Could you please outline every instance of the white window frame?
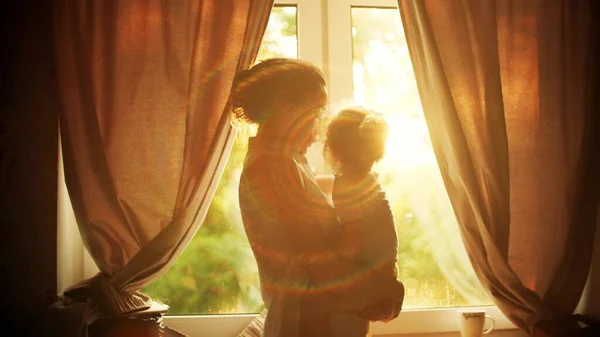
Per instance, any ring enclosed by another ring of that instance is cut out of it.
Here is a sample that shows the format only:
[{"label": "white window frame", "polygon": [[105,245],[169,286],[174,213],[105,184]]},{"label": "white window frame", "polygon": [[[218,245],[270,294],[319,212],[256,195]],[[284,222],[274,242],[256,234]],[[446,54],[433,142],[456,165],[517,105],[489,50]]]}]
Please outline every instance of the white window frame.
[{"label": "white window frame", "polygon": [[[327,79],[330,101],[335,102],[351,101],[353,95],[351,21],[351,6],[398,8],[396,0],[276,0],[275,5],[293,5],[297,6],[298,54],[299,58],[309,60],[323,70]],[[60,294],[67,286],[94,275],[98,270],[90,256],[83,247],[65,186],[61,160],[59,160],[58,215],[58,290]],[[372,325],[372,335],[404,335],[449,333],[458,336],[456,308],[437,308],[433,309],[405,310],[393,321],[386,323],[376,323]],[[190,336],[206,337],[236,337],[258,314],[228,314],[226,315],[168,315],[164,317],[165,324]],[[517,329],[496,306],[476,307],[484,310],[495,319],[495,330]]]},{"label": "white window frame", "polygon": [[[334,103],[351,101],[353,97],[351,6],[397,8],[397,0],[276,0],[275,5],[297,5],[298,57],[312,62],[323,70],[327,79],[330,102]],[[405,310],[395,319],[387,323],[373,323],[372,328],[372,335],[394,335],[454,333],[458,336],[457,308],[436,308],[429,309]],[[164,318],[165,324],[191,336],[235,337],[258,315],[254,314],[234,314],[232,315],[210,315],[168,316]],[[495,321],[495,330],[517,329],[515,325],[495,306],[484,306],[475,309],[484,309]],[[460,309],[469,309],[462,306]]]}]

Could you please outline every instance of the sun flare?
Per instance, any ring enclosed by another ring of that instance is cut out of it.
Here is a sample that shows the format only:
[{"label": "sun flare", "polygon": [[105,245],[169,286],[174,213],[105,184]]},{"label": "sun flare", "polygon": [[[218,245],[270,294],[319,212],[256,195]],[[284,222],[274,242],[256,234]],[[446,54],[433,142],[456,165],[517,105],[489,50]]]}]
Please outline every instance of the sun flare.
[{"label": "sun flare", "polygon": [[431,164],[435,159],[429,140],[429,134],[424,120],[416,118],[404,118],[398,115],[386,114],[386,118],[390,127],[389,137],[386,143],[386,150],[382,165],[387,165],[395,167],[414,167]]}]

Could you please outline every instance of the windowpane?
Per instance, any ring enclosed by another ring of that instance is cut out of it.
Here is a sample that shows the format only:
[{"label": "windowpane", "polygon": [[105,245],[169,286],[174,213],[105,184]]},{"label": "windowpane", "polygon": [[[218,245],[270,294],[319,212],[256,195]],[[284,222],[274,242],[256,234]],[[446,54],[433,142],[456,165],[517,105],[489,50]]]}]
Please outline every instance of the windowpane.
[{"label": "windowpane", "polygon": [[406,285],[405,308],[425,308],[493,304],[483,292],[471,266],[462,243],[455,217],[446,193],[430,142],[429,136],[422,110],[409,54],[398,11],[394,8],[376,8],[352,7],[353,93],[355,102],[369,107],[385,114],[391,129],[386,156],[377,167],[391,203],[396,220],[399,244],[398,263],[400,278]]},{"label": "windowpane", "polygon": [[298,43],[297,32],[297,10],[296,6],[275,6],[272,10],[264,37],[257,57],[257,61],[261,61],[270,58],[280,57],[297,58]]},{"label": "windowpane", "polygon": [[[260,312],[264,307],[260,293],[257,267],[242,225],[237,193],[238,184],[243,160],[247,149],[247,135],[242,133],[237,138],[222,177],[203,224],[196,235],[175,263],[165,275],[142,290],[155,299],[167,303],[170,307],[169,314],[200,314],[253,313]],[[257,59],[258,61],[274,57],[297,57],[296,6],[278,6],[273,8]]]},{"label": "windowpane", "polygon": [[[392,130],[386,158],[377,166],[393,207],[399,236],[399,273],[407,289],[405,308],[424,308],[492,304],[481,289],[465,253],[455,219],[436,164],[420,103],[410,59],[397,9],[352,7],[353,79],[355,101],[383,112],[390,123]],[[211,314],[260,312],[264,307],[260,294],[257,267],[242,226],[237,193],[240,172],[246,149],[247,134],[241,133],[237,139],[203,225],[185,250],[166,274],[143,290],[147,294],[170,305],[169,314]],[[297,57],[297,8],[293,6],[278,6],[273,8],[257,61],[275,57]]]}]

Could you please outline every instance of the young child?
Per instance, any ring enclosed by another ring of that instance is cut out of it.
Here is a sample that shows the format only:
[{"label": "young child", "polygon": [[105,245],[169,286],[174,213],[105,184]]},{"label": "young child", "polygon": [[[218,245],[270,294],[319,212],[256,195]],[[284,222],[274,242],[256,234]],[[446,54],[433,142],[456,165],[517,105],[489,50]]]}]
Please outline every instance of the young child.
[{"label": "young child", "polygon": [[[387,123],[382,115],[361,107],[345,108],[332,120],[327,129],[324,151],[325,158],[335,174],[332,193],[332,199],[342,226],[339,242],[339,248],[345,256],[364,266],[364,273],[376,273],[384,277],[397,278],[397,239],[394,220],[388,201],[376,174],[372,170],[373,165],[383,157],[389,130]],[[396,317],[400,311],[403,299],[390,299],[372,307],[367,308],[358,314],[359,319],[370,321],[388,321]]]}]

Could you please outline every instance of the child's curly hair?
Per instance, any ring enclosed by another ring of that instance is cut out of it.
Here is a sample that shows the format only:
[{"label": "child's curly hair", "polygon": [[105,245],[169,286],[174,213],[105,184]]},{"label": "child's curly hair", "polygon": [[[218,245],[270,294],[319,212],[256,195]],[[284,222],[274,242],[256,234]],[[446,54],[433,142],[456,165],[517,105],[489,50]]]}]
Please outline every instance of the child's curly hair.
[{"label": "child's curly hair", "polygon": [[378,113],[366,108],[358,106],[354,106],[343,109],[331,121],[327,129],[324,150],[324,156],[329,165],[336,174],[355,173],[365,173],[370,171],[373,164],[381,159],[385,152],[385,144],[387,140],[389,131],[389,126],[382,114]]}]

